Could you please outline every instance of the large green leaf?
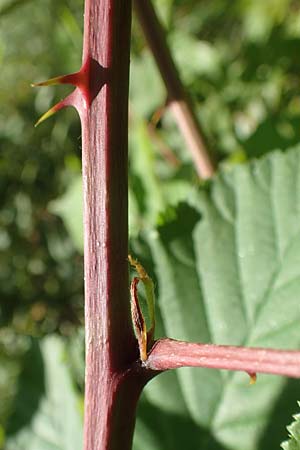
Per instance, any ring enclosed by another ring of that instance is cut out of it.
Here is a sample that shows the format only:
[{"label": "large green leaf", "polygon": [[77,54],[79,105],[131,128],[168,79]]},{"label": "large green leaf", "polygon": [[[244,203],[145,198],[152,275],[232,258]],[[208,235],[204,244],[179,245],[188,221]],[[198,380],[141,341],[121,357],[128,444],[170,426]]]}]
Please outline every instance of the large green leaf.
[{"label": "large green leaf", "polygon": [[[152,251],[158,283],[158,305],[167,335],[173,338],[214,343],[283,348],[298,348],[300,344],[299,322],[300,318],[300,187],[299,179],[300,163],[300,151],[296,149],[284,154],[277,152],[261,160],[223,172],[215,178],[204,192],[194,193],[188,204],[180,204],[170,219],[166,218],[165,223],[149,234],[148,241]],[[188,368],[176,371],[176,388],[162,382],[159,378],[150,384],[145,393],[149,410],[159,408],[171,394],[170,388],[177,393],[179,404],[185,403],[185,409],[168,409],[168,423],[170,428],[177,426],[172,415],[179,415],[180,420],[198,426],[198,442],[202,450],[224,449],[237,450],[251,450],[278,447],[285,436],[285,428],[300,393],[300,384],[296,381],[288,381],[279,377],[262,375],[255,386],[249,386],[247,376],[242,373],[231,374],[227,372]],[[143,420],[144,405],[140,420],[143,426],[138,427],[136,443],[138,449],[143,447],[138,445],[142,428],[151,429],[152,422]],[[158,421],[156,434],[162,433],[166,426]],[[180,447],[166,444],[163,449]]]},{"label": "large green leaf", "polygon": [[19,391],[16,401],[15,412],[12,418],[5,450],[80,450],[82,446],[82,421],[79,401],[72,384],[70,373],[64,354],[65,350],[63,343],[58,337],[51,336],[42,340],[41,344],[34,340],[25,362],[23,372],[20,377]]}]

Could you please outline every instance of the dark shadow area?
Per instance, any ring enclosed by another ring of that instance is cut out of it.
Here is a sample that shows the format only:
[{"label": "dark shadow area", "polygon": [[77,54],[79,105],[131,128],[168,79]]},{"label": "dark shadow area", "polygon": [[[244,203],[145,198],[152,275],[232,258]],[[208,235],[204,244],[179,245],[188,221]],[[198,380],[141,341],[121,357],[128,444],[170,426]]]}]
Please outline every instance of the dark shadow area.
[{"label": "dark shadow area", "polygon": [[7,436],[12,435],[31,422],[32,418],[37,410],[41,399],[45,392],[44,371],[44,364],[39,345],[38,340],[32,338],[30,350],[24,355],[23,368],[19,377],[18,388],[14,403],[12,407],[13,411],[9,419],[7,429]]},{"label": "dark shadow area", "polygon": [[138,205],[139,210],[141,214],[145,214],[147,211],[147,206],[145,202],[146,194],[144,185],[140,177],[133,173],[132,173],[130,177],[129,178],[129,185],[132,190],[134,193],[135,199]]},{"label": "dark shadow area", "polygon": [[173,414],[162,410],[149,403],[146,399],[142,398],[139,404],[138,411],[138,417],[155,437],[158,441],[162,443],[161,447],[165,450],[173,450],[177,449],[192,450],[203,448],[211,450],[226,450],[226,448],[216,441],[214,438],[185,415]]},{"label": "dark shadow area", "polygon": [[298,58],[300,39],[291,37],[287,38],[285,28],[280,26],[274,28],[268,39],[262,43],[256,43],[250,42],[244,47],[243,55],[247,65],[247,70],[243,73],[243,78],[245,81],[253,79],[256,75],[257,67],[262,64],[267,65],[274,66],[274,62],[276,61],[278,66],[283,68],[287,71],[298,75],[300,69],[299,56]]},{"label": "dark shadow area", "polygon": [[109,80],[110,74],[110,70],[100,65],[95,59],[91,58],[88,60],[89,66],[89,87],[88,94],[90,97],[89,102],[90,100],[90,104],[98,94],[101,89]]},{"label": "dark shadow area", "polygon": [[198,211],[186,203],[180,202],[176,208],[170,208],[161,218],[162,225],[158,229],[161,238],[165,245],[170,242],[178,238],[182,238],[186,236],[191,236],[194,228],[198,222],[200,220],[201,216]]},{"label": "dark shadow area", "polygon": [[286,384],[274,407],[273,411],[268,420],[268,424],[256,450],[279,449],[281,442],[288,438],[288,433],[286,428],[293,420],[292,416],[298,411],[297,401],[300,397],[300,384],[299,380],[291,379],[286,382]]},{"label": "dark shadow area", "polygon": [[269,152],[279,149],[283,151],[296,145],[299,141],[300,117],[287,118],[283,121],[284,118],[275,116],[274,117],[270,117],[260,124],[254,133],[244,142],[242,144],[249,158],[253,158],[260,157]]}]

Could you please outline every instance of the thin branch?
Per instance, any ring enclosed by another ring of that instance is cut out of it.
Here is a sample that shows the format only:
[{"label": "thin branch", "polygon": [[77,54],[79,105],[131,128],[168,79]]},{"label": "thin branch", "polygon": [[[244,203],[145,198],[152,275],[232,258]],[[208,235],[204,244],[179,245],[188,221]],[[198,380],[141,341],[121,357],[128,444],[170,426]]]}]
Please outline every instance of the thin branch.
[{"label": "thin branch", "polygon": [[204,136],[191,106],[191,102],[184,88],[179,76],[178,71],[174,62],[167,44],[164,31],[158,19],[150,0],[134,0],[135,10],[148,43],[154,56],[167,90],[171,109],[192,156],[196,169],[200,177],[206,179],[211,177],[215,171],[215,167],[207,147]]},{"label": "thin branch", "polygon": [[266,373],[285,376],[295,378],[300,378],[300,351],[293,351],[277,350],[265,348],[252,348],[232,346],[226,346],[209,344],[191,343],[169,339],[159,339],[154,345],[148,356],[146,363],[146,368],[154,370],[161,371],[183,367],[198,367],[230,370],[247,372],[251,376],[256,373]]},{"label": "thin branch", "polygon": [[156,127],[155,127],[151,121],[147,125],[147,129],[150,137],[154,143],[155,143],[158,150],[166,161],[171,166],[175,168],[179,168],[181,165],[181,161],[179,160],[161,137],[158,132]]}]

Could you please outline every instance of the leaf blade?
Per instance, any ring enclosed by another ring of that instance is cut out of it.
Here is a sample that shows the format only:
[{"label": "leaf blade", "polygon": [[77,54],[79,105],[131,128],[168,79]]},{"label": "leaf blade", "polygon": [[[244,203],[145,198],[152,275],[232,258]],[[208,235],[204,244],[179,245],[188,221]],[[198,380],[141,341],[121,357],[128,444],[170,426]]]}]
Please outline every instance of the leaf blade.
[{"label": "leaf blade", "polygon": [[[299,326],[300,264],[299,166],[300,162],[299,147],[284,154],[276,152],[258,161],[223,172],[213,180],[208,189],[195,193],[187,206],[202,216],[195,219],[193,227],[188,230],[186,225],[188,214],[178,214],[178,208],[176,219],[158,228],[148,240],[155,261],[159,292],[158,301],[167,335],[174,338],[205,342],[209,340],[215,343],[254,346],[263,346],[294,349],[300,346]],[[256,386],[249,387],[245,374],[214,373],[215,384],[208,373],[206,381],[203,371],[188,373],[188,369],[177,374],[191,418],[207,430],[222,447],[234,450],[256,450],[262,442],[268,442],[268,448],[275,443],[279,444],[283,436],[283,427],[278,424],[270,425],[270,418],[276,416],[276,404],[282,397],[289,382],[277,377],[259,376]],[[203,448],[210,450],[216,447],[208,441]],[[292,404],[290,399],[285,412],[292,410]],[[300,391],[297,386],[295,396]],[[177,235],[173,234],[177,226]]]}]

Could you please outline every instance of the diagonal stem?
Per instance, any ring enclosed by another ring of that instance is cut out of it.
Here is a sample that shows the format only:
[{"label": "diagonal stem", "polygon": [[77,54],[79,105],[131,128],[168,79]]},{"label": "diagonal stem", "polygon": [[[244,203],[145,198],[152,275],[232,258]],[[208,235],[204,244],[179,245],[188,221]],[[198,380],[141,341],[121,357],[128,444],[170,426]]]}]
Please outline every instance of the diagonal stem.
[{"label": "diagonal stem", "polygon": [[167,44],[165,34],[150,0],[134,0],[134,4],[135,10],[149,46],[150,47],[159,69],[167,90],[169,103],[174,116],[177,123],[185,140],[192,157],[199,176],[205,179],[211,177],[215,170],[215,165],[209,153],[205,139],[192,107],[191,102],[180,79],[177,69]]}]

